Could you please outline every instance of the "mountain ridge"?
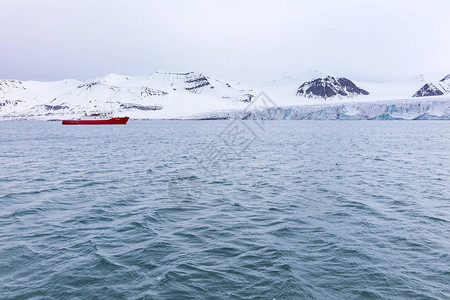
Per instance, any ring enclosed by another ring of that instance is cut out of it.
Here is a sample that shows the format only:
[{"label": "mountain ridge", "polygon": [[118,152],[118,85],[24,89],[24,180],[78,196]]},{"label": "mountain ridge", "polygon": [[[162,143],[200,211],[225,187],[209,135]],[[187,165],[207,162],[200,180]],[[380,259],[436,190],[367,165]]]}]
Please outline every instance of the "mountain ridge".
[{"label": "mountain ridge", "polygon": [[450,74],[438,81],[434,83],[432,82],[427,83],[414,94],[413,97],[434,96],[440,96],[446,94],[450,94]]},{"label": "mountain ridge", "polygon": [[[411,95],[425,80],[423,75],[412,77],[405,81],[381,83],[358,82],[344,77],[336,77],[311,70],[296,77],[285,77],[280,80],[275,80],[258,87],[249,87],[243,84],[229,82],[198,72],[176,72],[158,71],[149,75],[130,76],[111,73],[85,81],[68,79],[50,82],[24,81],[9,79],[0,80],[0,119],[43,119],[72,118],[80,116],[86,111],[107,109],[111,108],[118,114],[131,116],[133,118],[181,118],[203,113],[244,109],[257,95],[261,90],[267,93],[278,106],[296,106],[333,103],[333,105],[345,102],[370,102],[382,100],[395,100],[414,99]],[[307,92],[314,82],[321,88],[328,87],[327,93],[316,92]],[[450,84],[450,75],[441,79],[440,84]],[[445,94],[436,97],[445,97]]]},{"label": "mountain ridge", "polygon": [[326,99],[327,98],[331,98],[336,96],[345,97],[354,97],[360,95],[367,95],[370,93],[365,90],[358,87],[350,80],[346,78],[342,77],[337,78],[332,76],[328,76],[319,78],[303,83],[298,89],[296,95],[305,97],[310,98],[318,97]]}]

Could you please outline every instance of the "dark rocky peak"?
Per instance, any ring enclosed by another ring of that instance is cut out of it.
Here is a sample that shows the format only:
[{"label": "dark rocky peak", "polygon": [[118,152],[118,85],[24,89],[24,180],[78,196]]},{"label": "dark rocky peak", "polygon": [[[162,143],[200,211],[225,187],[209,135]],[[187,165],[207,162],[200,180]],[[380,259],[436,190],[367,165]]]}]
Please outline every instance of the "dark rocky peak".
[{"label": "dark rocky peak", "polygon": [[310,98],[325,98],[323,99],[331,98],[336,96],[347,97],[355,97],[361,95],[367,95],[370,93],[365,90],[358,87],[350,80],[346,78],[337,78],[330,76],[326,76],[328,77],[314,79],[314,80],[303,83],[297,90],[297,96],[302,96]]},{"label": "dark rocky peak", "polygon": [[444,78],[439,81],[442,82],[450,81],[450,74],[444,77]]},{"label": "dark rocky peak", "polygon": [[445,94],[437,87],[432,83],[427,83],[418,91],[412,96],[414,97],[418,97],[433,96],[437,96]]}]

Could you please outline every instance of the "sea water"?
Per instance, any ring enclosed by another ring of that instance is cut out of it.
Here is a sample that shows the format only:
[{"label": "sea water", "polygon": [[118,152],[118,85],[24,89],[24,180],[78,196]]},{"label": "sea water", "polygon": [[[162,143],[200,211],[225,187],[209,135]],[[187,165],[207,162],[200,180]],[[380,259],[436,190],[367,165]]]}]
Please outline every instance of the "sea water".
[{"label": "sea water", "polygon": [[268,121],[264,123],[253,121],[131,121],[126,126],[63,126],[58,122],[26,121],[0,122],[0,299],[450,299],[450,121]]}]

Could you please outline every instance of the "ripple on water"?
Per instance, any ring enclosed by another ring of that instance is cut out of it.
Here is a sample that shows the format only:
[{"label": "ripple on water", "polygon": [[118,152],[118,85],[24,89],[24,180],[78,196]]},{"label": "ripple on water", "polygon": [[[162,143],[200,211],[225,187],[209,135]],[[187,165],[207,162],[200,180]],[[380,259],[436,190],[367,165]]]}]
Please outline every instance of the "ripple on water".
[{"label": "ripple on water", "polygon": [[[219,174],[208,174],[196,161],[211,142],[220,141],[219,135],[227,125],[228,121],[134,121],[124,127],[63,127],[55,122],[4,122],[1,127],[5,137],[0,145],[2,164],[8,171],[0,174],[0,299],[70,299],[75,298],[136,299],[445,299],[449,296],[450,210],[450,146],[450,122],[265,122],[266,130],[240,157],[224,145],[221,150],[229,154],[229,159]],[[176,178],[184,179],[201,192],[189,201],[179,201],[167,190]]]}]

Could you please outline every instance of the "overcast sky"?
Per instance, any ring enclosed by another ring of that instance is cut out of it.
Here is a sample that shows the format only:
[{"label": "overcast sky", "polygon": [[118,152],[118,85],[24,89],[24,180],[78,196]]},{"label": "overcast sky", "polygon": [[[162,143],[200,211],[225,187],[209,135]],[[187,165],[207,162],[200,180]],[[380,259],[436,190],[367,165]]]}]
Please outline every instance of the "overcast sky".
[{"label": "overcast sky", "polygon": [[125,75],[144,75],[160,70],[200,72],[227,80],[254,83],[284,76],[294,76],[310,69],[316,69],[330,74],[347,76],[356,80],[382,81],[424,73],[442,77],[450,72],[450,0],[366,0],[228,1],[199,0],[195,1],[79,0],[0,0],[0,77],[27,80],[55,80],[69,78],[84,80],[114,72]]}]

